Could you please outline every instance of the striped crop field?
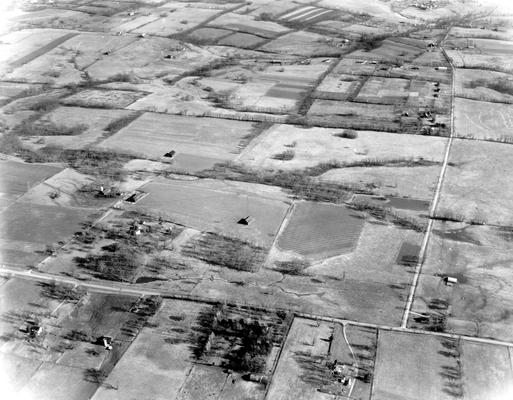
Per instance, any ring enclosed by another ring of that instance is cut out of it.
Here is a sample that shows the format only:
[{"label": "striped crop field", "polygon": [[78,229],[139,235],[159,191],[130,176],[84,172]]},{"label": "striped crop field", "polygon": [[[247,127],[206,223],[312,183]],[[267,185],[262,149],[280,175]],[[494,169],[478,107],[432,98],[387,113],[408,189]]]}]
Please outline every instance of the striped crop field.
[{"label": "striped crop field", "polygon": [[315,6],[306,6],[301,8],[288,12],[280,16],[280,21],[293,22],[299,22],[310,23],[321,19],[325,19],[329,16],[331,17],[336,11],[328,9],[313,7]]},{"label": "striped crop field", "polygon": [[350,252],[357,244],[363,225],[363,220],[344,206],[309,202],[303,202],[296,204],[286,227],[277,242],[279,248],[296,252],[301,255],[317,259],[326,258]]}]

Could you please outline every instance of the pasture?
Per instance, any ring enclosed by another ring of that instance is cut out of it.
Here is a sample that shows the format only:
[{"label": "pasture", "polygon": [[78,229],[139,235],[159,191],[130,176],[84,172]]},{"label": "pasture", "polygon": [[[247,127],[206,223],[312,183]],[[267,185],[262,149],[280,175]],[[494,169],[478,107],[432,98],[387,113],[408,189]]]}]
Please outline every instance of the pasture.
[{"label": "pasture", "polygon": [[137,153],[141,154],[148,158],[155,159],[162,159],[166,153],[174,150],[176,155],[191,156],[212,159],[213,154],[216,162],[232,160],[240,150],[240,142],[251,133],[253,124],[249,122],[209,118],[199,118],[151,113],[145,113],[136,120],[99,144],[100,148]]},{"label": "pasture", "polygon": [[230,46],[242,48],[254,48],[256,47],[265,40],[264,38],[250,34],[241,32],[238,32],[223,38],[218,41],[218,45],[226,46]]},{"label": "pasture", "polygon": [[163,17],[132,30],[132,32],[139,33],[144,33],[164,37],[194,28],[208,19],[213,18],[216,14],[220,13],[221,10],[200,8],[176,8],[173,12],[165,13]]},{"label": "pasture", "polygon": [[449,161],[453,164],[448,167],[441,193],[440,201],[436,212],[436,216],[456,216],[457,220],[473,221],[477,223],[484,223],[497,224],[510,227],[513,223],[511,212],[513,205],[513,200],[508,194],[513,188],[513,181],[503,178],[513,172],[513,150],[509,144],[505,144],[481,141],[463,140],[454,140]]},{"label": "pasture", "polygon": [[255,20],[253,16],[249,15],[244,15],[232,13],[226,13],[211,21],[208,25],[212,27],[226,29],[251,34],[265,38],[272,38],[281,33],[288,31],[289,29],[273,22]]},{"label": "pasture", "polygon": [[[411,317],[410,326],[425,328],[431,323],[419,315],[438,316],[445,322],[443,326],[446,331],[460,334],[475,335],[508,341],[512,339],[511,329],[513,320],[508,311],[513,303],[513,298],[509,290],[513,277],[510,267],[510,254],[513,249],[511,242],[512,233],[510,228],[483,226],[451,222],[436,222],[430,244],[412,309],[415,313]],[[442,279],[447,276],[454,277],[459,281],[453,286],[447,286]]]},{"label": "pasture", "polygon": [[67,240],[91,214],[91,209],[68,208],[20,202],[11,205],[0,214],[0,234],[2,238],[0,242],[1,258],[2,263],[26,266],[37,262],[47,257],[46,247],[55,245],[59,242]]},{"label": "pasture", "polygon": [[364,223],[361,217],[350,211],[344,206],[306,202],[299,202],[294,205],[292,213],[286,227],[280,235],[276,244],[281,249],[288,250],[313,259],[323,259],[350,252],[356,248]]},{"label": "pasture", "polygon": [[265,51],[273,52],[283,54],[287,54],[311,57],[336,57],[343,53],[344,49],[338,45],[341,41],[338,39],[314,33],[308,33],[301,31],[288,33],[262,46],[261,49]]},{"label": "pasture", "polygon": [[449,400],[463,396],[461,379],[453,379],[453,377],[461,376],[460,366],[457,362],[458,358],[447,354],[446,348],[453,342],[446,343],[449,339],[426,335],[419,335],[386,331],[379,331],[372,396],[373,398],[385,400],[409,400],[426,399]]},{"label": "pasture", "polygon": [[0,160],[0,211],[14,201],[33,187],[61,171],[61,167],[39,164],[29,164],[6,160]]},{"label": "pasture", "polygon": [[76,135],[58,135],[44,136],[44,143],[46,146],[53,145],[71,149],[80,149],[96,143],[102,140],[107,128],[112,123],[120,119],[135,116],[135,112],[128,110],[114,110],[99,108],[80,107],[68,106],[61,106],[42,117],[35,122],[35,133],[38,132],[37,126],[54,126],[63,131],[67,129],[73,130],[76,127],[85,125],[86,130]]},{"label": "pasture", "polygon": [[[438,162],[442,160],[446,142],[445,138],[408,135],[399,135],[385,132],[357,131],[357,137],[353,139],[335,136],[345,131],[341,129],[317,128],[304,128],[292,125],[278,124],[273,126],[256,138],[242,152],[235,161],[253,168],[265,168],[290,170],[313,167],[321,163],[332,161],[349,164],[367,160],[379,160],[385,164],[387,160],[391,160],[399,158],[421,159]],[[280,160],[272,157],[288,150],[293,151],[293,158],[289,160]]]},{"label": "pasture", "polygon": [[364,187],[371,187],[375,189],[379,195],[386,196],[397,196],[431,200],[440,174],[441,165],[435,165],[433,166],[401,167],[366,167],[336,168],[329,171],[319,177],[322,181],[339,183]]},{"label": "pasture", "polygon": [[481,69],[489,71],[496,71],[508,73],[513,73],[513,64],[511,60],[511,55],[507,54],[499,54],[491,55],[474,53],[458,50],[445,50],[448,56],[456,68]]},{"label": "pasture", "polygon": [[455,132],[457,137],[483,139],[501,142],[509,142],[513,141],[513,104],[505,104],[488,102],[459,98],[455,98]]},{"label": "pasture", "polygon": [[487,101],[498,103],[504,103],[513,104],[513,93],[510,74],[500,72],[475,69],[455,68],[455,92],[456,96],[472,100]]},{"label": "pasture", "polygon": [[[188,181],[178,181],[168,180],[151,182],[140,189],[150,193],[137,203],[137,207],[148,209],[165,214],[174,222],[204,231],[215,232],[268,246],[272,242],[289,207],[285,194],[275,188],[258,185],[243,184],[210,180]],[[241,225],[237,223],[241,218],[251,217],[252,221],[249,225]]]}]

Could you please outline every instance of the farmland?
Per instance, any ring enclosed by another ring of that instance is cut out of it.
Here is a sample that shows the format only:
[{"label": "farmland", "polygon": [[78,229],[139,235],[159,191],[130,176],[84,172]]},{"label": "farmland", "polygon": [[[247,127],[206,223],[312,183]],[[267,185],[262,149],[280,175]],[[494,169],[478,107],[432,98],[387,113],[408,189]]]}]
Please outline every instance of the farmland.
[{"label": "farmland", "polygon": [[513,398],[513,279],[511,255],[513,248],[512,184],[513,142],[513,13],[504,1],[488,0],[5,0],[0,5],[0,197],[0,395],[2,399],[122,400],[293,400],[500,400]]}]

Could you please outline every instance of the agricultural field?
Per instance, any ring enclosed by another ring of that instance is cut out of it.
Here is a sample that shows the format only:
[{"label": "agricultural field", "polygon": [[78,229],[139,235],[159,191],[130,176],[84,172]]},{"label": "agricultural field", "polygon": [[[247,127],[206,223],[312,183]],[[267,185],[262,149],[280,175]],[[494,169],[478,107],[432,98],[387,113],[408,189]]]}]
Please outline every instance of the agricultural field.
[{"label": "agricultural field", "polygon": [[[454,222],[436,222],[434,229],[434,235],[431,240],[430,248],[424,265],[417,296],[413,306],[414,313],[410,321],[411,326],[422,327],[430,326],[429,316],[434,315],[440,318],[441,327],[450,332],[496,338],[504,340],[511,340],[511,327],[512,321],[508,311],[513,301],[510,288],[511,277],[509,255],[511,251],[511,228],[483,226]],[[448,276],[457,278],[458,283],[452,287],[445,284],[443,279]]]},{"label": "agricultural field", "polygon": [[[362,163],[374,161],[378,164],[387,164],[387,160],[418,160],[422,159],[431,162],[440,162],[445,148],[446,139],[435,137],[400,135],[383,132],[362,131],[322,128],[304,128],[291,125],[282,124],[271,127],[248,145],[237,158],[236,162],[255,168],[285,169],[290,170],[311,167],[332,161],[340,163],[341,166]],[[348,137],[344,137],[348,131],[354,133]],[[279,156],[286,153],[290,156]],[[335,163],[332,168],[338,168]]]},{"label": "agricultural field", "polygon": [[513,14],[497,0],[6,0],[0,4],[0,171],[0,398],[31,400],[154,400],[316,400],[501,400],[513,397],[513,277],[511,259],[513,248],[512,184],[513,153]]},{"label": "agricultural field", "polygon": [[509,194],[510,186],[510,180],[501,178],[512,169],[512,149],[510,145],[506,144],[481,141],[461,140],[456,140],[453,144],[449,161],[453,164],[448,167],[436,214],[438,217],[478,223],[495,224],[503,226],[511,226],[513,219],[510,212],[512,206]]},{"label": "agricultural field", "polygon": [[296,252],[302,256],[310,257],[316,259],[321,258],[327,258],[350,252],[356,247],[363,225],[361,217],[340,206],[300,202],[296,203],[288,222],[277,241],[276,245],[282,249]]},{"label": "agricultural field", "polygon": [[513,104],[513,80],[512,75],[500,72],[475,69],[456,68],[455,71],[455,96],[473,100],[486,101],[497,103],[504,103]]},{"label": "agricultural field", "polygon": [[55,166],[31,164],[6,160],[0,160],[0,209],[7,207],[14,202],[18,198],[35,186],[54,175],[60,172],[62,168]]},{"label": "agricultural field", "polygon": [[[285,195],[275,188],[260,185],[240,184],[233,182],[223,182],[212,180],[181,181],[177,180],[155,181],[141,187],[140,190],[150,193],[145,197],[137,202],[135,206],[163,213],[174,222],[203,231],[218,232],[225,235],[243,238],[261,244],[269,245],[273,240],[288,209],[289,205]],[[249,216],[252,221],[249,225],[241,225],[236,222]]]},{"label": "agricultural field", "polygon": [[177,157],[182,157],[182,161],[177,160],[173,164],[176,169],[186,169],[182,166],[190,156],[199,161],[189,163],[191,170],[199,170],[208,168],[217,162],[233,160],[239,152],[244,138],[251,135],[253,129],[253,124],[245,121],[237,121],[209,118],[196,118],[153,113],[145,113],[115,134],[102,141],[97,147],[102,148],[123,151],[141,155],[145,158],[160,160],[169,152],[174,151]]},{"label": "agricultural field", "polygon": [[512,131],[513,125],[512,113],[513,109],[513,105],[473,100],[461,98],[455,98],[455,131],[457,137],[468,138],[474,139],[475,138],[508,143],[513,141]]}]

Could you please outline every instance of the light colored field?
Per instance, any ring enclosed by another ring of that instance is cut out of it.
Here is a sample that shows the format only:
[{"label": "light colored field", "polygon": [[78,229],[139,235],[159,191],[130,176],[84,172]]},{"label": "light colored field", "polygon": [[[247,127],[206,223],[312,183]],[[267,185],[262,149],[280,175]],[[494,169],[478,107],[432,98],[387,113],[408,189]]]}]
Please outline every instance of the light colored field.
[{"label": "light colored field", "polygon": [[273,37],[280,33],[288,31],[289,29],[273,22],[255,20],[253,16],[249,15],[244,15],[232,13],[227,13],[210,22],[209,25],[232,30],[254,34],[258,36],[269,38]]},{"label": "light colored field", "polygon": [[[117,51],[104,56],[99,60],[86,69],[93,80],[104,80],[113,79],[119,74],[129,74],[135,82],[139,79],[151,79],[157,76],[162,77],[173,78],[193,68],[206,64],[217,57],[200,48],[184,45],[175,40],[152,36],[154,37],[141,38]],[[164,58],[170,55],[170,59]]]},{"label": "light colored field", "polygon": [[456,359],[439,354],[445,349],[441,343],[441,339],[435,336],[421,335],[383,331],[379,331],[379,337],[372,394],[372,398],[378,400],[451,400],[455,398],[453,392],[458,393],[448,378],[444,377],[445,368],[457,368]]},{"label": "light colored field", "polygon": [[511,55],[490,55],[470,53],[457,50],[446,50],[447,54],[456,68],[460,68],[483,69],[502,72],[513,73],[513,63]]},{"label": "light colored field", "polygon": [[145,94],[140,92],[117,90],[106,90],[86,89],[63,99],[60,103],[67,105],[104,108],[124,108],[141,98],[145,96]]},{"label": "light colored field", "polygon": [[[19,390],[26,384],[41,365],[43,361],[29,359],[9,354],[2,354],[0,356],[0,383],[2,386],[2,398],[5,400],[12,400],[19,399],[18,394]],[[26,399],[29,400],[36,400],[35,399]]]},{"label": "light colored field", "polygon": [[400,14],[405,17],[411,19],[421,20],[428,21],[434,21],[443,18],[447,18],[454,17],[456,14],[450,10],[444,7],[442,8],[436,8],[429,10],[422,10],[416,7],[412,6],[404,9],[400,11]]},{"label": "light colored field", "polygon": [[[263,244],[269,245],[273,239],[289,206],[285,201],[285,195],[275,188],[269,188],[259,185],[241,184],[208,180],[194,181],[172,181],[153,182],[143,186],[141,189],[150,193],[137,203],[138,207],[148,208],[166,214],[175,222],[182,224],[204,231],[217,231],[225,235],[233,236]],[[237,224],[238,220],[248,216],[254,217],[254,222],[247,226]]]},{"label": "light colored field", "polygon": [[[349,139],[333,136],[344,131],[340,129],[316,128],[301,128],[290,125],[275,125],[262,134],[243,151],[236,161],[252,167],[283,169],[290,169],[311,167],[323,162],[334,160],[341,162],[351,162],[368,159],[391,159],[402,157],[423,158],[427,160],[440,161],[443,155],[446,139],[433,137],[402,135],[381,132],[359,131],[356,139]],[[280,153],[286,150],[293,150],[295,154],[293,160],[285,161],[272,159],[273,155]]]},{"label": "light colored field", "polygon": [[[387,104],[399,104],[405,102],[409,95],[410,82],[408,80],[399,78],[391,78],[387,79],[383,78],[378,78],[370,77],[365,83],[354,100],[358,102],[363,102]],[[418,92],[416,92],[416,93],[418,97]]]},{"label": "light colored field", "polygon": [[319,204],[308,202],[296,203],[285,228],[280,235],[276,245],[285,250],[293,251],[301,255],[317,259],[327,258],[350,252],[356,247],[364,222],[358,215],[345,207],[327,204]]},{"label": "light colored field", "polygon": [[78,368],[73,368],[51,363],[44,363],[32,377],[19,393],[17,398],[45,400],[70,400],[68,399],[84,400],[89,399],[94,393],[97,387],[96,383],[89,382],[84,379],[85,370]]},{"label": "light colored field", "polygon": [[228,377],[220,368],[205,366],[197,363],[194,367],[189,378],[188,378],[183,390],[178,397],[177,400],[189,400],[202,399],[215,398],[219,392],[221,392],[228,378]]},{"label": "light colored field", "polygon": [[309,361],[315,365],[315,361],[328,355],[328,350],[329,342],[321,339],[328,338],[331,332],[330,326],[326,323],[320,323],[320,325],[313,321],[295,318],[293,322],[287,338],[268,393],[268,398],[279,400],[328,400],[334,396],[317,391],[316,385],[309,382],[309,375],[313,374],[308,370]]},{"label": "light colored field", "polygon": [[221,11],[214,9],[190,8],[178,8],[171,12],[167,13],[166,17],[162,17],[155,21],[151,22],[133,30],[133,32],[139,33],[143,33],[160,36],[167,36],[193,28],[197,26],[206,20],[213,17]]},{"label": "light colored field", "polygon": [[99,147],[142,154],[150,158],[160,159],[166,153],[172,150],[176,151],[177,155],[189,155],[197,157],[215,158],[217,162],[234,159],[240,148],[238,143],[251,132],[252,124],[248,122],[208,118],[198,118],[150,113],[145,113],[136,120],[99,144]]},{"label": "light colored field", "polygon": [[343,52],[343,48],[336,46],[341,42],[337,39],[330,38],[330,37],[314,33],[299,31],[283,35],[261,47],[261,50],[279,53],[313,57],[320,56],[337,56]]},{"label": "light colored field", "polygon": [[501,141],[505,139],[510,140],[513,138],[513,105],[487,102],[459,98],[455,98],[455,128],[456,136],[461,137],[465,137],[496,140]]},{"label": "light colored field", "polygon": [[359,88],[359,80],[357,76],[342,74],[328,74],[323,80],[320,85],[317,86],[316,91],[316,96],[327,99],[340,100],[345,100]]},{"label": "light colored field", "polygon": [[503,399],[510,398],[513,394],[513,376],[511,362],[511,348],[503,346],[496,346],[462,341],[462,352],[463,376],[466,398],[470,400],[491,399]]},{"label": "light colored field", "polygon": [[449,39],[446,43],[447,46],[452,46],[461,49],[466,53],[478,53],[481,55],[495,56],[494,55],[500,56],[513,55],[513,46],[510,41],[479,38],[473,38],[469,39],[465,38],[457,38],[455,39]]},{"label": "light colored field", "polygon": [[67,208],[55,206],[46,206],[20,202],[12,205],[0,214],[0,245],[2,262],[10,264],[28,265],[48,256],[44,252],[45,246],[55,244],[60,241],[68,239],[71,234],[75,232],[91,212],[90,209]]},{"label": "light colored field", "polygon": [[61,171],[63,168],[46,165],[36,164],[29,164],[5,160],[0,160],[0,199],[2,206],[6,206],[35,186]]},{"label": "light colored field", "polygon": [[192,367],[190,345],[185,342],[174,344],[164,342],[167,336],[151,332],[151,330],[144,330],[136,339],[110,374],[106,382],[118,389],[114,391],[108,387],[100,387],[92,399],[96,400],[119,399],[150,399],[155,400],[174,399],[179,391]]},{"label": "light colored field", "polygon": [[441,166],[424,166],[415,168],[409,167],[359,167],[334,169],[327,172],[320,177],[324,181],[360,185],[364,186],[371,185],[377,189],[382,196],[391,196],[408,197],[429,200],[432,198],[439,176]]},{"label": "light colored field", "polygon": [[71,128],[83,124],[87,125],[88,129],[78,135],[60,135],[44,136],[44,144],[62,146],[66,148],[77,149],[83,148],[96,142],[102,139],[104,133],[104,129],[112,122],[120,118],[132,115],[133,111],[123,110],[100,109],[62,106],[50,112],[40,119],[41,122],[51,122],[57,125]]},{"label": "light colored field", "polygon": [[453,144],[449,161],[457,165],[449,166],[445,178],[440,200],[436,214],[443,215],[448,211],[461,216],[467,220],[476,220],[506,226],[513,224],[513,218],[511,211],[513,204],[513,200],[509,194],[513,189],[513,181],[503,178],[513,172],[513,149],[511,145],[488,142],[463,140],[456,140]]},{"label": "light colored field", "polygon": [[[437,312],[447,316],[447,330],[455,333],[488,337],[504,340],[512,340],[511,328],[513,321],[509,311],[513,305],[513,297],[511,291],[513,276],[510,266],[510,254],[513,249],[510,230],[485,226],[470,226],[460,223],[447,223],[437,222],[434,227],[434,231],[424,265],[413,308],[416,313]],[[458,278],[458,283],[452,287],[446,286],[441,279],[444,275]],[[432,307],[437,298],[447,303],[449,309],[436,310]],[[415,321],[415,313],[410,322],[411,326],[423,327],[422,321]],[[453,208],[458,213],[460,208]]]},{"label": "light colored field", "polygon": [[450,31],[450,36],[462,38],[485,38],[503,40],[508,40],[512,39],[512,32],[504,31],[496,31],[489,29],[470,28],[456,27],[452,27]]},{"label": "light colored field", "polygon": [[513,103],[513,94],[502,93],[493,89],[483,86],[470,87],[471,84],[484,81],[491,84],[500,80],[504,80],[511,79],[511,75],[500,72],[476,69],[455,68],[455,90],[456,96],[475,100],[496,102],[501,103]]},{"label": "light colored field", "polygon": [[260,43],[262,43],[265,39],[251,34],[243,33],[238,32],[224,38],[218,42],[218,45],[232,46],[236,47],[245,48],[252,48],[256,47]]},{"label": "light colored field", "polygon": [[[69,167],[32,188],[17,201],[50,206],[72,207],[75,206],[95,206],[100,207],[106,204],[105,200],[95,201],[94,198],[90,199],[90,205],[77,191],[83,186],[94,182],[93,178],[77,172]],[[53,193],[59,193],[58,197],[53,199],[49,196]],[[112,200],[108,200],[110,203]]]},{"label": "light colored field", "polygon": [[407,22],[407,18],[404,17],[392,10],[390,4],[384,1],[378,0],[347,0],[342,3],[337,0],[322,0],[316,5],[325,7],[332,8],[344,11],[344,10],[356,13],[363,13],[372,15],[378,17],[383,20],[391,21],[396,23],[400,21]]}]

